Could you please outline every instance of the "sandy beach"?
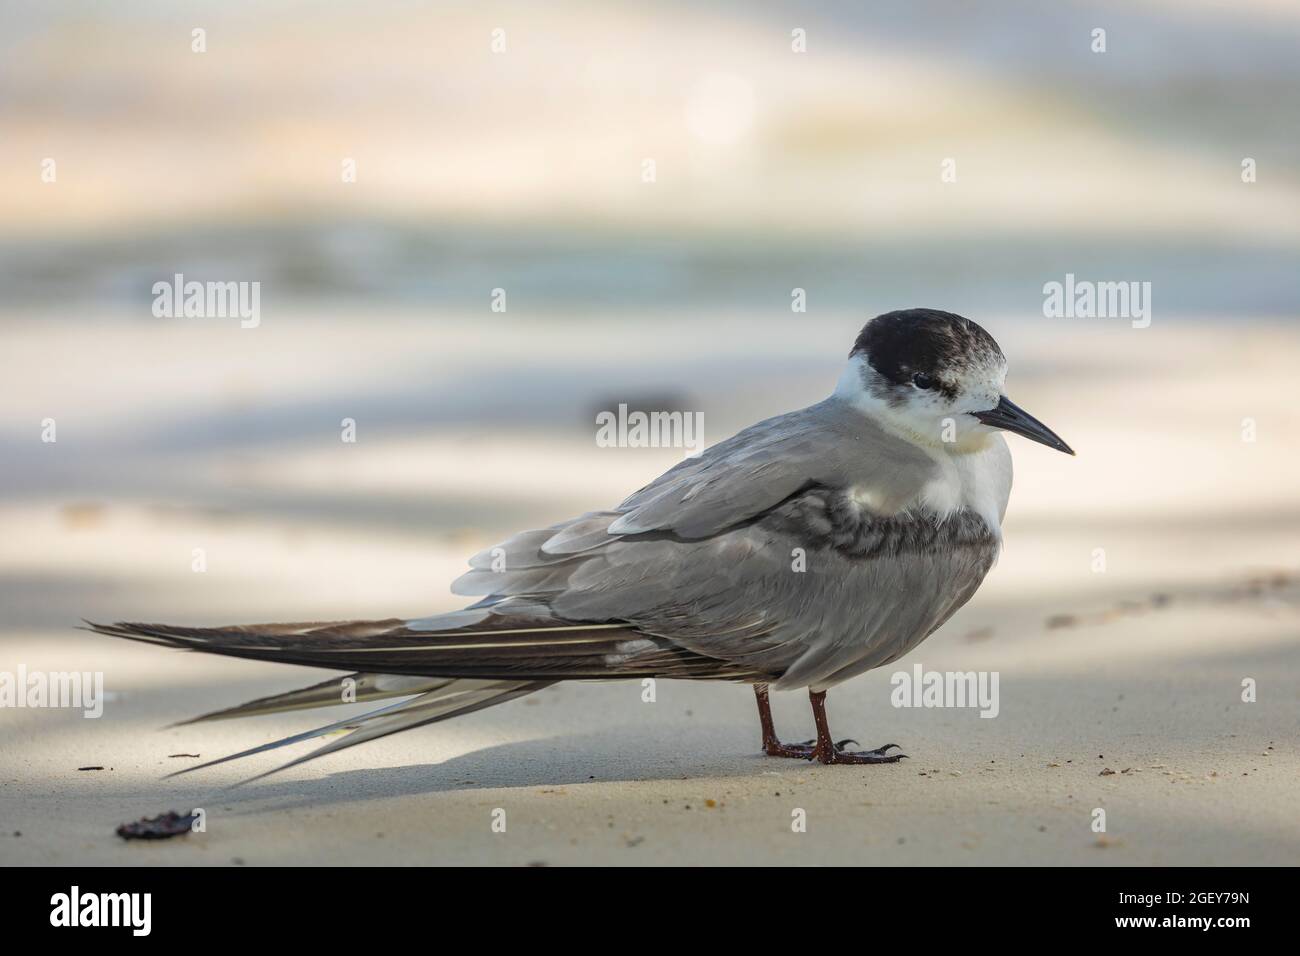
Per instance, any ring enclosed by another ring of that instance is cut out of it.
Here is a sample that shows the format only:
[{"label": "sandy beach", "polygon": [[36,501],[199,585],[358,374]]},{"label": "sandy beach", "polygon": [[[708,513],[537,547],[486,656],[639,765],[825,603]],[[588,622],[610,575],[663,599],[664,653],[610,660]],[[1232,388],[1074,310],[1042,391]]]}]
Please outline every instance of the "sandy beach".
[{"label": "sandy beach", "polygon": [[[274,436],[177,454],[165,419],[237,365],[238,336],[211,337],[204,381],[173,384],[167,410],[146,390],[98,391],[106,373],[70,366],[56,385],[66,407],[108,421],[96,433],[131,437],[134,456],[78,449],[70,416],[56,453],[118,463],[93,472],[61,466],[4,501],[0,577],[7,614],[0,640],[4,669],[103,671],[108,698],[99,720],[66,710],[0,709],[0,859],[11,864],[1045,864],[1293,864],[1300,856],[1295,729],[1300,721],[1295,450],[1286,440],[1300,424],[1287,376],[1300,356],[1300,336],[1284,326],[1051,329],[990,325],[1013,356],[1009,389],[1077,447],[1075,460],[1012,439],[1017,471],[1001,560],[972,603],[897,667],[999,674],[1000,712],[892,707],[889,667],[831,691],[832,728],[869,746],[898,742],[911,759],[890,766],[830,767],[760,757],[753,696],[746,686],[660,682],[650,704],[638,683],[568,684],[451,722],[377,741],[239,788],[233,785],[304,751],[297,747],[169,780],[165,773],[334,719],[333,710],[166,729],[195,714],[322,679],[323,671],[198,656],[76,632],[78,617],[199,623],[423,614],[459,606],[445,588],[469,554],[516,529],[613,502],[675,460],[673,450],[598,449],[580,423],[459,430],[449,424],[370,438],[345,449],[331,436],[289,443]],[[833,380],[840,352],[832,322],[808,335],[785,360],[797,374],[774,391],[761,345],[743,361],[727,361],[725,328],[697,347],[698,361],[715,369],[698,394],[716,440],[745,421],[812,399]],[[201,806],[208,830],[161,843],[126,843],[113,832],[124,821]],[[812,735],[803,694],[775,695],[778,728],[788,740]],[[142,366],[173,345],[144,330],[117,345]],[[494,343],[467,339],[437,357],[473,378],[474,355]],[[274,379],[273,405],[283,409],[315,385],[288,375]],[[24,356],[8,354],[4,374],[23,380]],[[613,350],[637,337],[627,326],[607,333]],[[206,548],[208,571],[191,572],[191,548]],[[498,339],[525,352],[532,344],[505,328]],[[261,355],[276,355],[276,329],[265,328]],[[1242,418],[1256,418],[1256,441],[1242,441]],[[1242,702],[1244,679],[1256,681],[1256,701]],[[1106,833],[1091,829],[1097,808],[1106,811]],[[756,342],[776,341],[778,330],[759,326]],[[41,347],[34,323],[21,341]],[[807,832],[791,831],[800,810]]]}]

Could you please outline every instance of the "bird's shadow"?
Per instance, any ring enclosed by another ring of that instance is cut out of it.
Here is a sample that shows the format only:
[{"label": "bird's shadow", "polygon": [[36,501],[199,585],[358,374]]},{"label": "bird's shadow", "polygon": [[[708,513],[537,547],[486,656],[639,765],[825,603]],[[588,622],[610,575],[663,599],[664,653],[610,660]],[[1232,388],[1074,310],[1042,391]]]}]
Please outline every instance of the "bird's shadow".
[{"label": "bird's shadow", "polygon": [[764,758],[754,741],[744,743],[732,734],[699,734],[700,740],[683,741],[682,736],[648,741],[645,730],[632,726],[587,735],[550,737],[485,747],[441,762],[395,767],[347,770],[309,779],[273,777],[218,791],[220,803],[232,811],[255,813],[388,798],[469,790],[567,786],[601,782],[633,782],[728,777],[750,777],[766,771],[803,768],[804,762]]}]

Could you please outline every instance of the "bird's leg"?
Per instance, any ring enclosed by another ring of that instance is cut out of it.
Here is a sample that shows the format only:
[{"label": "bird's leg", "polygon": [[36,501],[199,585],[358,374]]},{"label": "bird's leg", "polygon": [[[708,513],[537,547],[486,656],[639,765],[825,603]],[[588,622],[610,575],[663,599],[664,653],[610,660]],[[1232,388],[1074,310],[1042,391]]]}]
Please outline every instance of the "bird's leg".
[{"label": "bird's leg", "polygon": [[815,744],[811,757],[824,764],[873,764],[897,762],[907,756],[901,753],[887,754],[891,748],[897,748],[898,744],[889,744],[871,751],[854,752],[842,749],[849,741],[842,741],[837,744],[832,740],[825,711],[825,691],[815,692],[810,690],[809,694],[815,721],[817,733]]},{"label": "bird's leg", "polygon": [[753,684],[757,703],[762,733],[762,745],[764,753],[769,756],[811,759],[814,753],[811,743],[803,745],[783,745],[777,737],[770,707],[768,685],[762,682]]}]

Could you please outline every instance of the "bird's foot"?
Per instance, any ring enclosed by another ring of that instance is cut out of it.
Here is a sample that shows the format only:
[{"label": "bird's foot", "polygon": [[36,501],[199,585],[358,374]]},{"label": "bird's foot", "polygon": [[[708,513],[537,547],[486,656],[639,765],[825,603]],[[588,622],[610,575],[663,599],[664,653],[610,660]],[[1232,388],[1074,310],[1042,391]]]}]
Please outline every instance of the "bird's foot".
[{"label": "bird's foot", "polygon": [[770,741],[764,744],[764,754],[771,756],[812,760],[816,759],[823,763],[872,763],[895,762],[907,755],[899,754],[889,755],[885,753],[891,748],[896,748],[898,744],[890,744],[873,751],[858,753],[845,751],[848,744],[859,744],[855,739],[847,738],[833,744],[834,752],[837,758],[842,755],[848,758],[871,756],[884,759],[861,760],[855,759],[824,759],[817,749],[817,741],[809,740],[792,744],[782,744],[778,741]]},{"label": "bird's foot", "polygon": [[814,748],[813,758],[824,764],[874,764],[895,763],[907,758],[907,754],[887,752],[892,748],[897,748],[898,744],[890,744],[868,751],[846,751],[843,745],[852,741],[842,741],[831,748],[821,747]]},{"label": "bird's foot", "polygon": [[771,741],[764,744],[764,752],[766,756],[793,758],[808,760],[813,759],[814,749],[811,741],[801,744],[782,744],[778,741]]}]

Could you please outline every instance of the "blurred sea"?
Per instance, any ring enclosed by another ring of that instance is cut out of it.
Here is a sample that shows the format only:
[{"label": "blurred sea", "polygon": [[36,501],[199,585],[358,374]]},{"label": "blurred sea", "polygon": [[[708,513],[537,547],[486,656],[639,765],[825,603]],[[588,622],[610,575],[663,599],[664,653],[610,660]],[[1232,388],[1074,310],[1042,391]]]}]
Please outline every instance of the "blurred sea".
[{"label": "blurred sea", "polygon": [[153,323],[151,286],[180,272],[190,281],[262,281],[266,313],[279,306],[317,303],[364,308],[374,315],[388,307],[427,309],[432,321],[440,309],[485,309],[493,288],[507,289],[510,309],[617,320],[620,310],[693,315],[704,321],[715,311],[745,311],[761,316],[789,315],[793,288],[807,291],[810,322],[826,311],[869,314],[923,304],[976,315],[995,313],[1042,321],[1043,284],[1074,273],[1078,279],[1152,282],[1156,312],[1162,321],[1218,317],[1244,319],[1293,315],[1300,300],[1300,262],[1289,244],[1250,246],[1209,236],[1165,237],[946,237],[942,235],[835,239],[734,234],[675,237],[531,226],[496,231],[466,226],[412,226],[382,222],[296,222],[289,220],[259,226],[189,229],[117,238],[5,240],[0,245],[0,315],[33,308],[57,320],[101,307]]}]

